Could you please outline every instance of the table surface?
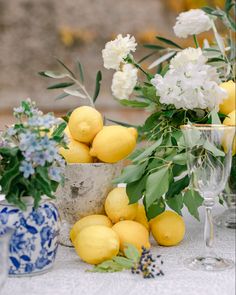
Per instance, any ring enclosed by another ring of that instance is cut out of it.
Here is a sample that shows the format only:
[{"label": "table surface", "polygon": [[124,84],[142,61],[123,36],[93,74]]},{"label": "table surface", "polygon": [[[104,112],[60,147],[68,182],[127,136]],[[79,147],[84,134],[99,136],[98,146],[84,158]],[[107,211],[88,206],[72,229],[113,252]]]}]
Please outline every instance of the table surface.
[{"label": "table surface", "polygon": [[[6,283],[0,294],[9,295],[78,295],[82,294],[89,295],[141,295],[145,294],[150,295],[158,294],[165,295],[235,295],[235,268],[225,271],[212,273],[200,271],[193,271],[186,269],[183,265],[183,259],[200,253],[203,248],[203,216],[201,211],[201,222],[195,221],[187,212],[183,212],[186,224],[186,235],[184,240],[180,245],[173,247],[167,247],[153,246],[152,250],[154,254],[161,254],[164,261],[163,269],[165,276],[146,280],[137,275],[132,275],[129,271],[125,271],[117,273],[93,273],[85,272],[90,266],[82,262],[75,253],[74,249],[60,246],[54,267],[47,273],[39,276],[19,278],[9,278]],[[215,228],[215,252],[226,258],[232,258],[235,262],[235,231],[231,229],[223,229]],[[214,213],[219,213],[225,209],[219,206],[215,208]]]}]

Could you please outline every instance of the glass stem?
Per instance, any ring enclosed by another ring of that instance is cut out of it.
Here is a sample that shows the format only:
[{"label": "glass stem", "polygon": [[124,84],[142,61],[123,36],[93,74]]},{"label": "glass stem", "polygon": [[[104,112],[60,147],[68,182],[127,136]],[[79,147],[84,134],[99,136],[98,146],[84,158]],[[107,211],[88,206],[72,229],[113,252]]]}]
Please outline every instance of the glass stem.
[{"label": "glass stem", "polygon": [[214,204],[214,201],[210,202],[205,202],[205,209],[206,213],[205,218],[204,239],[205,243],[206,254],[211,256],[213,254],[212,252],[214,237],[213,221],[212,214],[212,208]]}]

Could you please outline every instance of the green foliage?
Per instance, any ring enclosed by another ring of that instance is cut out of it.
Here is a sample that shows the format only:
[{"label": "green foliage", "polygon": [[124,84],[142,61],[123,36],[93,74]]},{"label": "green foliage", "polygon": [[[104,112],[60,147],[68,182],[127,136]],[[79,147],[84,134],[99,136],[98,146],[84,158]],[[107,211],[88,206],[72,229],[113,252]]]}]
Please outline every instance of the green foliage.
[{"label": "green foliage", "polygon": [[94,266],[92,270],[88,270],[86,271],[93,272],[116,272],[124,270],[128,270],[136,266],[140,258],[140,255],[137,249],[133,245],[129,244],[127,244],[124,250],[124,256],[116,256],[109,260],[107,260],[95,266]]},{"label": "green foliage", "polygon": [[[34,201],[34,207],[37,208],[42,196],[46,195],[51,198],[55,198],[54,195],[58,185],[63,179],[61,172],[62,166],[64,169],[64,161],[56,151],[61,146],[66,147],[66,143],[63,132],[66,126],[65,122],[61,123],[51,114],[44,115],[38,110],[33,102],[28,100],[22,102],[20,108],[15,109],[14,114],[18,123],[7,129],[5,133],[1,134],[0,139],[0,192],[5,195],[7,201],[17,206],[22,210],[26,210],[26,205],[24,202],[24,196],[31,196]],[[59,173],[57,178],[53,178],[51,173],[53,169]],[[30,166],[31,172],[27,173],[28,169],[24,165]],[[26,152],[30,149],[32,150],[27,156]],[[52,152],[53,156],[48,154],[49,149]],[[49,135],[51,127],[54,131]]]}]

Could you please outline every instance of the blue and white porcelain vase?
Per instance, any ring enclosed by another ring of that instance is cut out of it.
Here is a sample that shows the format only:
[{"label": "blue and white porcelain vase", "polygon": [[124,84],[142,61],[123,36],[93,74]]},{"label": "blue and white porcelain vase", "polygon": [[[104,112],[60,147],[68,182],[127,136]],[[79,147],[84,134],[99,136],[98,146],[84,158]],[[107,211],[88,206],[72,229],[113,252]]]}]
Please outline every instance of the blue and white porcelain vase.
[{"label": "blue and white porcelain vase", "polygon": [[0,236],[1,234],[1,230],[5,227],[10,227],[14,229],[14,232],[10,241],[9,256],[9,276],[34,275],[46,272],[52,267],[57,253],[59,233],[59,216],[58,211],[54,204],[47,199],[42,201],[37,209],[33,209],[33,199],[26,196],[27,209],[26,211],[22,211],[18,208],[10,204],[5,200],[0,202]]}]

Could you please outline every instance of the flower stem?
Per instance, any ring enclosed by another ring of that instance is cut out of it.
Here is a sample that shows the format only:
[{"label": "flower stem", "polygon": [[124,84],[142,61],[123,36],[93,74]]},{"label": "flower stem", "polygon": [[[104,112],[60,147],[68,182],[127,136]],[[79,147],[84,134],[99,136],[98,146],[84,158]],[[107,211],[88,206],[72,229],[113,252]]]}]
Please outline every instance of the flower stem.
[{"label": "flower stem", "polygon": [[199,48],[199,44],[196,36],[194,33],[193,37],[196,48]]}]

